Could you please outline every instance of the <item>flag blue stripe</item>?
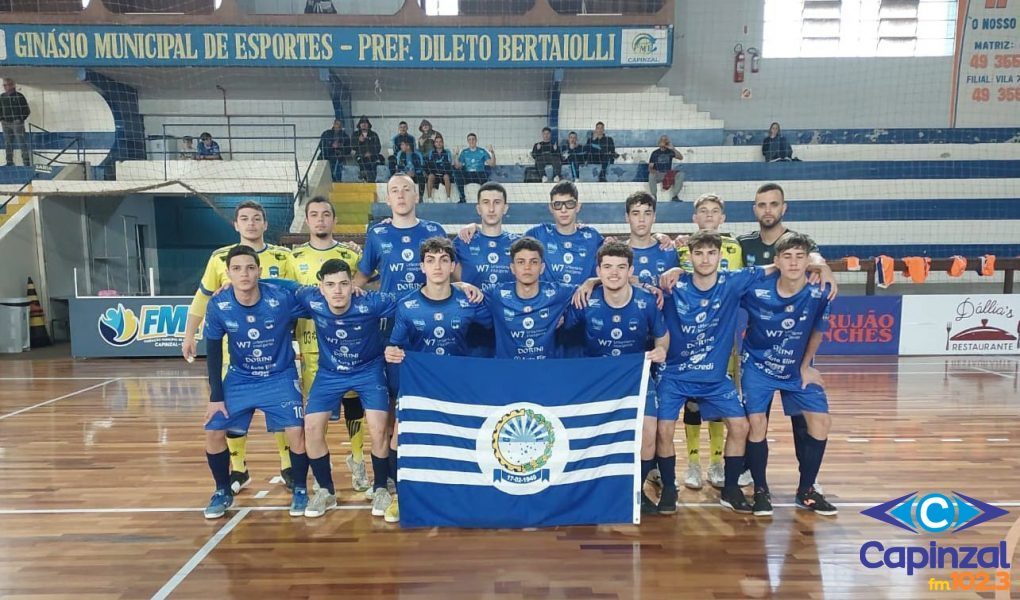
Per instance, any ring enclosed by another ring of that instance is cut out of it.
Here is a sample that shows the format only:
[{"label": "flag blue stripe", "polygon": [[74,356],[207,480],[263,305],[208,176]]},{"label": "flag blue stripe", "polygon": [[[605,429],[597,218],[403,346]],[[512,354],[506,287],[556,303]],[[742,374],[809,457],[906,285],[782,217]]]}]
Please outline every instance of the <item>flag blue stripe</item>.
[{"label": "flag blue stripe", "polygon": [[631,419],[635,419],[637,415],[637,408],[623,408],[607,413],[570,417],[566,417],[561,420],[565,428],[569,430],[573,428],[597,426],[608,422]]},{"label": "flag blue stripe", "polygon": [[435,434],[405,433],[398,433],[398,441],[400,445],[421,445],[444,446],[465,449],[474,450],[476,446],[476,442],[472,440]]},{"label": "flag blue stripe", "polygon": [[484,418],[464,415],[458,415],[427,410],[413,409],[400,410],[400,417],[402,421],[409,421],[442,423],[461,427],[465,427],[477,429],[481,427],[485,420]]},{"label": "flag blue stripe", "polygon": [[568,472],[613,464],[634,463],[634,453],[627,454],[614,454],[601,457],[584,459],[577,461],[569,462],[565,465],[564,472]]},{"label": "flag blue stripe", "polygon": [[587,449],[596,446],[628,441],[632,441],[636,439],[636,434],[634,430],[630,430],[609,434],[604,434],[588,438],[569,440],[569,450],[578,450]]},{"label": "flag blue stripe", "polygon": [[437,470],[471,473],[480,473],[481,470],[477,463],[448,459],[420,457],[402,457],[398,459],[400,468],[405,468]]}]

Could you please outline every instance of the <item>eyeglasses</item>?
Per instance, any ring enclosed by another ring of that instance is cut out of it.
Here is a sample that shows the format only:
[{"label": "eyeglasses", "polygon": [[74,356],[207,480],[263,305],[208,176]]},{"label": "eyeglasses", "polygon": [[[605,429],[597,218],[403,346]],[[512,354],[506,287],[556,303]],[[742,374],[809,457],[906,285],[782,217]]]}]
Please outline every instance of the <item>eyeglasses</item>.
[{"label": "eyeglasses", "polygon": [[551,201],[551,205],[554,210],[569,209],[573,209],[577,207],[578,201],[574,199],[563,201]]}]

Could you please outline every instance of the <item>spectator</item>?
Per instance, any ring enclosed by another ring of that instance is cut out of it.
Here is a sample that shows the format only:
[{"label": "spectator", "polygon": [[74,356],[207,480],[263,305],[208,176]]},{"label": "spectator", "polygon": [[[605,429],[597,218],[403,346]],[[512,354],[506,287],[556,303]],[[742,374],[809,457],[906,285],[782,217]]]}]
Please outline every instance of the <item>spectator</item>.
[{"label": "spectator", "polygon": [[793,161],[792,148],[783,135],[782,135],[780,126],[777,122],[773,122],[770,127],[768,135],[764,140],[762,144],[762,153],[766,162],[787,161]]},{"label": "spectator", "polygon": [[194,145],[194,141],[192,136],[182,136],[182,146],[180,150],[179,158],[183,160],[194,160],[196,157],[196,149]]},{"label": "spectator", "polygon": [[376,182],[377,168],[385,163],[381,153],[381,143],[378,135],[372,129],[372,124],[366,116],[362,116],[359,120],[357,126],[358,132],[356,137],[352,140],[360,172],[359,179],[363,182]]},{"label": "spectator", "polygon": [[549,180],[546,169],[551,169],[551,177],[554,182],[559,182],[562,163],[562,159],[559,148],[558,143],[552,140],[552,130],[548,127],[542,128],[542,140],[534,145],[531,154],[535,161],[535,167],[541,174],[543,183]]},{"label": "spectator", "polygon": [[451,186],[453,175],[453,160],[450,151],[446,149],[443,136],[437,132],[432,139],[434,149],[426,156],[425,165],[427,176],[427,184],[426,189],[427,199],[431,200],[433,191],[441,181],[445,189],[447,202],[451,201]]},{"label": "spectator", "polygon": [[392,153],[388,160],[388,165],[392,176],[397,172],[395,159],[396,155],[400,150],[402,141],[409,141],[411,147],[416,148],[416,140],[408,132],[408,125],[406,121],[400,121],[398,125],[398,133],[392,139],[393,148]]},{"label": "spectator", "polygon": [[394,156],[396,168],[396,173],[402,173],[408,175],[418,184],[419,192],[419,198],[423,196],[425,187],[424,160],[422,156],[415,148],[414,142],[404,139],[400,141],[400,149]]},{"label": "spectator", "polygon": [[434,138],[441,135],[439,132],[433,129],[431,123],[424,118],[420,123],[418,130],[422,134],[418,139],[418,149],[421,154],[426,157],[431,153],[434,146]]},{"label": "spectator", "polygon": [[211,134],[207,132],[203,132],[200,136],[200,142],[197,148],[196,160],[222,160],[220,148],[217,142],[213,140]]},{"label": "spectator", "polygon": [[468,148],[455,152],[454,168],[458,170],[459,176],[456,182],[460,196],[459,203],[466,203],[465,185],[472,183],[483,184],[488,180],[487,167],[494,166],[496,160],[493,147],[489,145],[488,150],[477,147],[477,135],[470,132],[467,137]]},{"label": "spectator", "polygon": [[589,164],[600,164],[600,169],[598,177],[598,182],[606,182],[607,167],[619,156],[616,152],[613,138],[605,135],[605,124],[601,121],[596,123],[594,133],[590,135],[585,146],[586,159]]},{"label": "spectator", "polygon": [[342,121],[335,118],[332,127],[321,134],[320,139],[319,150],[323,159],[329,162],[332,181],[337,182],[342,181],[343,169],[346,157],[350,155],[352,151],[350,137],[344,132]]},{"label": "spectator", "polygon": [[337,10],[333,4],[332,0],[307,0],[304,12],[307,14],[337,14]]},{"label": "spectator", "polygon": [[25,96],[16,90],[15,80],[9,78],[3,78],[3,91],[0,95],[0,123],[5,140],[6,166],[14,166],[13,154],[15,146],[20,149],[22,160],[25,166],[32,166],[30,139],[26,134],[26,121],[31,112]]},{"label": "spectator", "polygon": [[671,201],[676,201],[683,184],[683,172],[678,168],[675,172],[672,168],[672,159],[682,161],[683,157],[679,150],[671,145],[668,135],[662,135],[659,139],[658,148],[651,153],[648,165],[649,172],[648,179],[649,191],[653,197],[657,197],[657,187],[661,182],[664,190],[669,188]]},{"label": "spectator", "polygon": [[580,144],[576,132],[570,131],[566,143],[561,146],[562,156],[562,160],[566,161],[569,167],[571,179],[575,181],[579,179],[579,169],[580,165],[584,164],[586,156],[584,150],[584,146]]}]

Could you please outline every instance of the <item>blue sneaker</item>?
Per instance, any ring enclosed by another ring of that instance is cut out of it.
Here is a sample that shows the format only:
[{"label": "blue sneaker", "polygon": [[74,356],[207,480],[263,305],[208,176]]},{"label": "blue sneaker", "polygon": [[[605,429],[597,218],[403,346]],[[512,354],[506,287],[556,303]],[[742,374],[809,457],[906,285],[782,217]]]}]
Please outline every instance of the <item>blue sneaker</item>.
[{"label": "blue sneaker", "polygon": [[217,490],[212,496],[204,512],[205,519],[213,519],[222,517],[233,502],[233,495],[227,490]]},{"label": "blue sneaker", "polygon": [[295,488],[292,498],[292,502],[289,511],[290,516],[297,517],[303,516],[308,505],[309,499],[305,488]]}]

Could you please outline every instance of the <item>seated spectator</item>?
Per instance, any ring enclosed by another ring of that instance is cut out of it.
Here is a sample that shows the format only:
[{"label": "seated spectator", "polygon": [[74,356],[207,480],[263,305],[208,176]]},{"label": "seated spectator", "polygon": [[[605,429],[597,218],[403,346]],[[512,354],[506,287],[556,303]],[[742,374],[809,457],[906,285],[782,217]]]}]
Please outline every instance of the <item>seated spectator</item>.
[{"label": "seated spectator", "polygon": [[196,149],[194,145],[194,141],[192,136],[183,136],[181,139],[182,145],[179,152],[179,158],[183,160],[194,160],[196,157]]},{"label": "seated spectator", "polygon": [[219,144],[214,140],[209,132],[203,132],[200,136],[200,142],[197,148],[196,159],[201,160],[222,160]]},{"label": "seated spectator", "polygon": [[477,135],[470,132],[467,137],[468,147],[455,153],[454,167],[458,176],[456,180],[458,191],[460,195],[459,203],[466,203],[465,185],[472,183],[483,184],[488,180],[487,167],[494,166],[496,160],[493,147],[489,145],[488,150],[477,147]]},{"label": "seated spectator", "polygon": [[304,9],[305,14],[337,14],[337,10],[333,4],[332,0],[306,0],[305,11]]},{"label": "seated spectator", "polygon": [[402,141],[409,141],[411,148],[416,148],[416,140],[408,132],[408,125],[406,121],[400,121],[398,125],[398,133],[392,139],[393,148],[392,153],[388,160],[389,169],[392,175],[397,173],[395,157],[400,150]]},{"label": "seated spectator", "polygon": [[323,159],[329,162],[332,181],[337,182],[342,181],[343,169],[346,157],[351,154],[351,142],[349,136],[344,132],[342,123],[340,119],[335,119],[331,128],[324,131],[320,137],[319,150]]},{"label": "seated spectator", "polygon": [[402,173],[408,175],[418,184],[419,192],[419,197],[423,196],[425,187],[424,160],[422,156],[418,151],[414,149],[414,143],[405,139],[400,142],[400,149],[394,156],[396,168],[396,173]]},{"label": "seated spectator", "polygon": [[[552,141],[552,130],[548,127],[542,128],[542,140],[534,145],[531,154],[535,161],[535,167],[541,174],[543,183],[548,182],[550,177],[555,182],[559,182],[562,163],[562,159],[557,142]],[[551,170],[551,175],[547,176],[547,169]]]},{"label": "seated spectator", "polygon": [[599,182],[606,182],[607,167],[619,156],[615,150],[615,145],[612,137],[605,135],[605,124],[601,121],[596,123],[594,132],[588,138],[585,148],[586,159],[589,164],[597,164],[601,167],[599,172],[598,179]]},{"label": "seated spectator", "polygon": [[418,130],[422,134],[418,139],[418,149],[421,154],[426,157],[430,154],[434,146],[434,138],[441,135],[439,132],[433,129],[431,123],[424,118],[420,123]]},{"label": "seated spectator", "polygon": [[669,188],[671,201],[676,201],[683,184],[684,177],[682,170],[678,168],[675,172],[672,167],[672,159],[682,161],[683,157],[679,150],[672,146],[668,136],[662,135],[659,139],[659,147],[651,153],[648,165],[649,172],[648,179],[649,191],[653,197],[657,197],[657,187],[661,182],[664,190]]},{"label": "seated spectator", "polygon": [[792,148],[783,135],[782,135],[780,126],[777,122],[773,122],[770,127],[768,135],[764,140],[762,144],[762,153],[766,162],[787,161],[793,161]]},{"label": "seated spectator", "polygon": [[359,180],[363,182],[375,182],[377,167],[384,164],[384,160],[381,154],[381,143],[378,135],[372,129],[372,125],[367,117],[363,116],[359,120],[357,126],[358,131],[352,142],[360,172]]},{"label": "seated spectator", "polygon": [[579,179],[579,167],[585,163],[586,157],[584,146],[579,141],[576,132],[572,131],[568,135],[567,141],[561,145],[562,156],[562,160],[568,163],[571,179],[575,181]]},{"label": "seated spectator", "polygon": [[449,150],[444,147],[445,143],[442,135],[437,132],[432,139],[434,149],[426,156],[425,169],[427,176],[427,183],[426,188],[427,200],[431,200],[433,191],[441,181],[445,189],[447,202],[451,201],[451,187],[453,175],[453,159]]}]

